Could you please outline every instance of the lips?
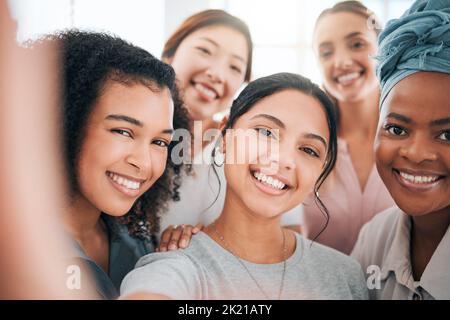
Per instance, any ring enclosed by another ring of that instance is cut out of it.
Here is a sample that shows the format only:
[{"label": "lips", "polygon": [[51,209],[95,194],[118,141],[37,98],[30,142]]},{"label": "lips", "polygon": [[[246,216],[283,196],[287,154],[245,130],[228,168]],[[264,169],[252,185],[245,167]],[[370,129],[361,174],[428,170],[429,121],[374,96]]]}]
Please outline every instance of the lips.
[{"label": "lips", "polygon": [[364,70],[360,70],[362,71],[357,71],[347,72],[334,77],[334,81],[341,85],[346,86],[352,85],[357,80],[364,74]]},{"label": "lips", "polygon": [[201,98],[206,101],[212,101],[218,99],[220,96],[216,89],[214,87],[203,82],[192,82],[192,84],[195,89],[198,93]]},{"label": "lips", "polygon": [[259,170],[251,170],[250,172],[252,176],[253,180],[258,188],[265,193],[271,195],[277,195],[275,196],[281,195],[285,193],[292,188],[285,177],[278,175],[267,175]]},{"label": "lips", "polygon": [[108,178],[114,187],[119,191],[124,194],[128,196],[134,197],[138,195],[143,184],[147,180],[132,177],[113,172],[107,170],[106,174]]},{"label": "lips", "polygon": [[431,190],[438,186],[446,176],[439,173],[422,171],[414,171],[406,169],[393,169],[393,172],[400,185],[412,192],[422,192]]}]

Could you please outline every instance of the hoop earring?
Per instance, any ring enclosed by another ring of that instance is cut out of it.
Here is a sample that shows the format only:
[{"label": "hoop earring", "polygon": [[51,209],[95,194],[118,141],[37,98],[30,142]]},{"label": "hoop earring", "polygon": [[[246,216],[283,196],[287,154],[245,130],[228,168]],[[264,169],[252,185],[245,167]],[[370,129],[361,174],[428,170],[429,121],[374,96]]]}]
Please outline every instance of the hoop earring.
[{"label": "hoop earring", "polygon": [[225,154],[220,151],[219,147],[217,147],[214,149],[213,160],[214,164],[218,167],[224,166],[223,165],[225,161]]}]

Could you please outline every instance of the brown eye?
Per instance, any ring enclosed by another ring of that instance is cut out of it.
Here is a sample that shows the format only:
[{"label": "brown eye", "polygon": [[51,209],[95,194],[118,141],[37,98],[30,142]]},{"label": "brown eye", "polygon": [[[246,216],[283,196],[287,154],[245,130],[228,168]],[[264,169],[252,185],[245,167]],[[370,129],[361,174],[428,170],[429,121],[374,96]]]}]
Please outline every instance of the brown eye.
[{"label": "brown eye", "polygon": [[163,140],[156,140],[152,142],[154,144],[162,148],[168,148],[169,145],[170,144]]},{"label": "brown eye", "polygon": [[364,47],[364,43],[359,41],[356,41],[358,42],[354,42],[352,45],[352,48],[356,49],[360,49]]},{"label": "brown eye", "polygon": [[272,137],[274,136],[271,130],[264,128],[255,128],[256,131],[261,134],[267,137]]},{"label": "brown eye", "polygon": [[387,131],[391,134],[397,136],[402,136],[406,134],[406,131],[402,128],[398,126],[392,125],[390,125],[385,128],[386,132]]},{"label": "brown eye", "polygon": [[132,136],[131,132],[127,131],[128,130],[118,129],[114,129],[110,131],[112,132],[123,136],[132,138]]},{"label": "brown eye", "polygon": [[445,131],[440,134],[438,138],[439,139],[446,141],[450,141],[450,129],[449,131]]},{"label": "brown eye", "polygon": [[300,150],[301,150],[307,154],[313,157],[320,158],[319,154],[311,148],[307,147],[301,147]]},{"label": "brown eye", "polygon": [[211,53],[207,48],[203,47],[197,47],[195,48],[203,54],[206,55],[211,55]]}]

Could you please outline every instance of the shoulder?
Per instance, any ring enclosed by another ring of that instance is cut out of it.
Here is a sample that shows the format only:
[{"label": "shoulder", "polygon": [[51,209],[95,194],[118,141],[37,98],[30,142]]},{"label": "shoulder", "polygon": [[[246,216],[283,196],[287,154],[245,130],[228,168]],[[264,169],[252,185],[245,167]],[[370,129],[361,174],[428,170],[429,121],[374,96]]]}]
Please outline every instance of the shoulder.
[{"label": "shoulder", "polygon": [[363,272],[359,263],[354,259],[334,249],[309,240],[304,240],[305,245],[303,261],[303,272],[307,272],[311,280],[319,287],[325,285],[329,288],[334,288],[329,294],[333,293],[338,297],[349,299],[367,299],[368,296],[365,279]]},{"label": "shoulder", "polygon": [[201,233],[194,236],[188,248],[172,251],[153,253],[147,255],[141,258],[137,263],[135,269],[128,274],[122,282],[121,289],[121,294],[128,294],[141,291],[164,295],[176,299],[198,299],[202,297],[205,281],[205,262],[215,256],[208,253],[209,247],[207,241],[206,236]]},{"label": "shoulder", "polygon": [[380,260],[386,251],[387,252],[395,236],[398,224],[402,216],[403,212],[397,207],[392,207],[380,213],[362,227],[356,243],[351,255],[360,262],[363,268]]},{"label": "shoulder", "polygon": [[202,232],[193,236],[188,247],[184,249],[179,249],[174,251],[158,252],[148,254],[139,259],[136,265],[136,269],[147,267],[151,265],[158,264],[158,266],[162,265],[171,265],[179,269],[183,268],[192,270],[201,270],[206,260],[214,259],[217,249],[207,235]]},{"label": "shoulder", "polygon": [[359,250],[358,246],[362,245],[366,246],[369,245],[385,243],[387,241],[391,240],[394,234],[398,223],[403,213],[398,207],[391,207],[382,212],[378,214],[372,219],[363,226],[360,232],[357,243],[354,250]]},{"label": "shoulder", "polygon": [[326,269],[328,268],[341,271],[345,274],[351,274],[355,272],[360,273],[361,268],[357,261],[346,255],[332,248],[313,241],[304,239],[305,247],[305,257],[309,257],[310,262],[317,268],[322,269]]}]

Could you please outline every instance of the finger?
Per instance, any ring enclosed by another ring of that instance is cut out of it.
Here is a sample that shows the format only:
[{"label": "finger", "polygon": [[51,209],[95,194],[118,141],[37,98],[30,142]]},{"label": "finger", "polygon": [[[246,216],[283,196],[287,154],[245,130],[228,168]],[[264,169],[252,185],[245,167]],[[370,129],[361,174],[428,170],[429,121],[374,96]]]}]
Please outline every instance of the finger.
[{"label": "finger", "polygon": [[179,243],[179,247],[181,248],[185,248],[187,247],[189,243],[193,233],[192,231],[194,228],[193,226],[189,225],[184,227],[181,236]]},{"label": "finger", "polygon": [[171,236],[168,246],[168,250],[177,250],[178,248],[178,244],[181,237],[181,235],[185,227],[184,225],[180,225],[182,226],[178,226],[176,229],[172,229]]},{"label": "finger", "polygon": [[198,223],[192,230],[192,233],[195,234],[196,234],[204,228],[204,225],[202,223]]},{"label": "finger", "polygon": [[171,235],[173,231],[173,226],[168,226],[163,232],[161,236],[161,238],[158,250],[159,251],[163,252],[167,251],[168,247],[169,240],[171,239]]}]

